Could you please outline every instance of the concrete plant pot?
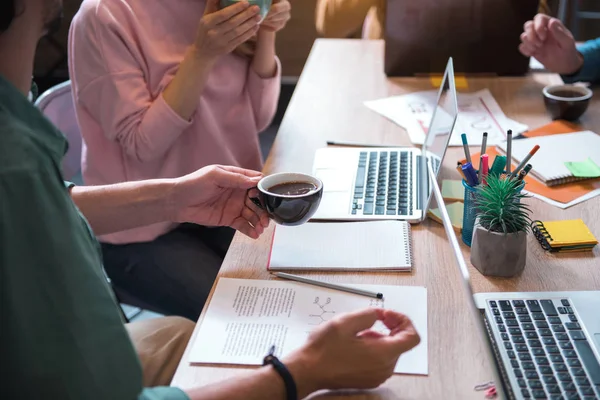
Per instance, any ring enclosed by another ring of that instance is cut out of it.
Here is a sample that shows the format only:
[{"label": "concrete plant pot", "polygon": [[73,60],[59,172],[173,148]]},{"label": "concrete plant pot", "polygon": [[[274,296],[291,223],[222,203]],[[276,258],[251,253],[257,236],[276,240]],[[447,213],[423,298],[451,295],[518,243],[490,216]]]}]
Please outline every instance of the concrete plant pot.
[{"label": "concrete plant pot", "polygon": [[484,228],[476,220],[475,224],[471,248],[471,262],[484,276],[512,277],[522,272],[526,264],[527,252],[527,232],[522,232],[507,234],[492,232]]}]

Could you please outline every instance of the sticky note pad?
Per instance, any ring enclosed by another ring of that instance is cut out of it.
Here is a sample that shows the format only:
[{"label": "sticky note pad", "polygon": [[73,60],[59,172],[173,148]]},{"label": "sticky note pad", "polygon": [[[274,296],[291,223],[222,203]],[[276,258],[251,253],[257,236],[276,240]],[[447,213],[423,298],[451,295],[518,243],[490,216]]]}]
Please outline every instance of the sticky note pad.
[{"label": "sticky note pad", "polygon": [[[468,89],[468,85],[467,80],[464,76],[455,76],[455,85],[457,89]],[[431,85],[436,88],[440,87],[442,83],[443,76],[431,76],[430,79]]]},{"label": "sticky note pad", "polygon": [[461,181],[457,180],[443,180],[442,185],[442,195],[445,200],[456,201],[464,201],[464,188]]},{"label": "sticky note pad", "polygon": [[587,178],[591,178],[600,177],[600,168],[590,157],[587,160],[579,162],[565,162],[564,164],[574,177]]},{"label": "sticky note pad", "polygon": [[[447,204],[446,208],[454,229],[459,233],[462,231],[463,224],[464,206],[463,202],[454,202],[456,203]],[[434,208],[427,211],[430,218],[439,223],[442,224],[442,219],[440,210],[438,208]]]}]

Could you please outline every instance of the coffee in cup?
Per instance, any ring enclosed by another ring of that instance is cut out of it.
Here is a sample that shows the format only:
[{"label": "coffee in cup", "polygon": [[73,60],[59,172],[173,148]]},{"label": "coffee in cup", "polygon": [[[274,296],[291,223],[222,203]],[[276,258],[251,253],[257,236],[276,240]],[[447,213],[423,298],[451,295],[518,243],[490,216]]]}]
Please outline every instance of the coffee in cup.
[{"label": "coffee in cup", "polygon": [[270,217],[278,224],[292,226],[302,224],[306,222],[314,215],[318,208],[323,194],[323,184],[321,180],[310,175],[298,173],[278,173],[262,178],[257,185],[260,197],[252,199],[255,204],[267,211]]}]

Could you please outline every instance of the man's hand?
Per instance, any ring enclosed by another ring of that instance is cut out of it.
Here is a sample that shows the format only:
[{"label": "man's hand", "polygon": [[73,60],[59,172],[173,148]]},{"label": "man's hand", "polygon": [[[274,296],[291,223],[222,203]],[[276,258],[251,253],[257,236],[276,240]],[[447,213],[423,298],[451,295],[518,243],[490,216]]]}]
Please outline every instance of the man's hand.
[{"label": "man's hand", "polygon": [[247,1],[241,1],[235,4],[219,10],[219,0],[207,0],[204,14],[200,20],[196,38],[194,45],[198,55],[204,59],[213,60],[220,56],[231,52],[238,46],[248,40],[258,31],[260,18],[258,6],[250,6]]},{"label": "man's hand", "polygon": [[287,0],[274,0],[269,12],[261,24],[260,29],[265,31],[272,32],[277,32],[283,29],[291,17],[291,3]]},{"label": "man's hand", "polygon": [[255,197],[258,193],[254,188],[262,177],[261,173],[236,167],[226,166],[208,166],[188,175],[175,179],[175,183],[170,196],[170,206],[173,211],[175,222],[190,222],[207,226],[229,226],[252,238],[258,238],[269,224],[269,219],[267,213],[258,207],[251,201],[249,196]]},{"label": "man's hand", "polygon": [[[391,376],[400,355],[419,344],[420,338],[410,320],[405,315],[389,310],[371,308],[343,315],[333,319],[313,332],[306,345],[283,360],[298,384],[299,397],[303,397],[317,390],[346,388],[365,389],[377,387]],[[390,331],[389,335],[384,335],[371,329],[374,323],[381,320]]]},{"label": "man's hand", "polygon": [[564,26],[560,20],[548,16],[544,14],[537,14],[533,21],[526,22],[524,26],[524,31],[521,35],[521,44],[518,48],[522,54],[529,57],[534,57],[548,69],[553,72],[565,75],[570,75],[575,73],[580,70],[583,64],[583,56],[577,51],[574,38],[570,31]]}]

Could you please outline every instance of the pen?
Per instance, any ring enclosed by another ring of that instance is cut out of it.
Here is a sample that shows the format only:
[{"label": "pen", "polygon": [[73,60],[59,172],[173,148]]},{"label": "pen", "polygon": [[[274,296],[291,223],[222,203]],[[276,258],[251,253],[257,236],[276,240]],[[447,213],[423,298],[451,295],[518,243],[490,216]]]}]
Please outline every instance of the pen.
[{"label": "pen", "polygon": [[462,163],[458,162],[457,161],[457,166],[456,168],[459,173],[464,180],[467,181],[467,179],[465,175],[462,170]]},{"label": "pen", "polygon": [[479,168],[483,170],[482,176],[483,174],[483,177],[482,184],[486,184],[487,178],[489,171],[489,157],[487,154],[483,154],[481,162],[482,164]]},{"label": "pen", "polygon": [[488,134],[489,133],[485,132],[483,134],[482,144],[480,154],[482,155],[486,153],[487,140]]},{"label": "pen", "polygon": [[518,182],[522,181],[532,168],[532,164],[528,164],[519,172],[517,180],[520,181]]},{"label": "pen", "polygon": [[506,172],[510,177],[511,171],[511,161],[512,141],[512,130],[508,130],[507,133],[507,152],[506,159],[507,157],[506,164]]},{"label": "pen", "polygon": [[514,176],[518,175],[519,171],[525,166],[535,153],[539,150],[540,146],[539,145],[535,145],[528,155],[524,158],[511,175],[515,175]]},{"label": "pen", "polygon": [[468,145],[467,137],[465,133],[464,132],[461,136],[462,141],[467,163],[471,163],[472,162]]},{"label": "pen", "polygon": [[471,163],[467,163],[463,165],[462,164],[462,168],[464,175],[465,173],[467,183],[470,186],[477,186],[478,184],[477,174]]},{"label": "pen", "polygon": [[489,174],[492,175],[499,176],[503,173],[505,166],[506,162],[506,158],[505,156],[497,155],[495,158],[491,168],[490,167]]},{"label": "pen", "polygon": [[484,182],[482,181],[483,163],[483,152],[481,156],[480,154],[480,160],[478,172],[478,178],[479,182]]},{"label": "pen", "polygon": [[347,292],[379,299],[383,299],[383,294],[359,289],[343,285],[334,284],[316,280],[311,279],[299,276],[280,272],[274,273],[274,275],[280,278],[292,280],[299,282],[323,287]]},{"label": "pen", "polygon": [[389,147],[405,147],[407,146],[393,145],[387,145],[371,144],[367,144],[355,142],[344,142],[328,141],[325,143],[329,146],[334,146],[355,147],[364,147],[375,148],[380,147],[384,148]]}]

